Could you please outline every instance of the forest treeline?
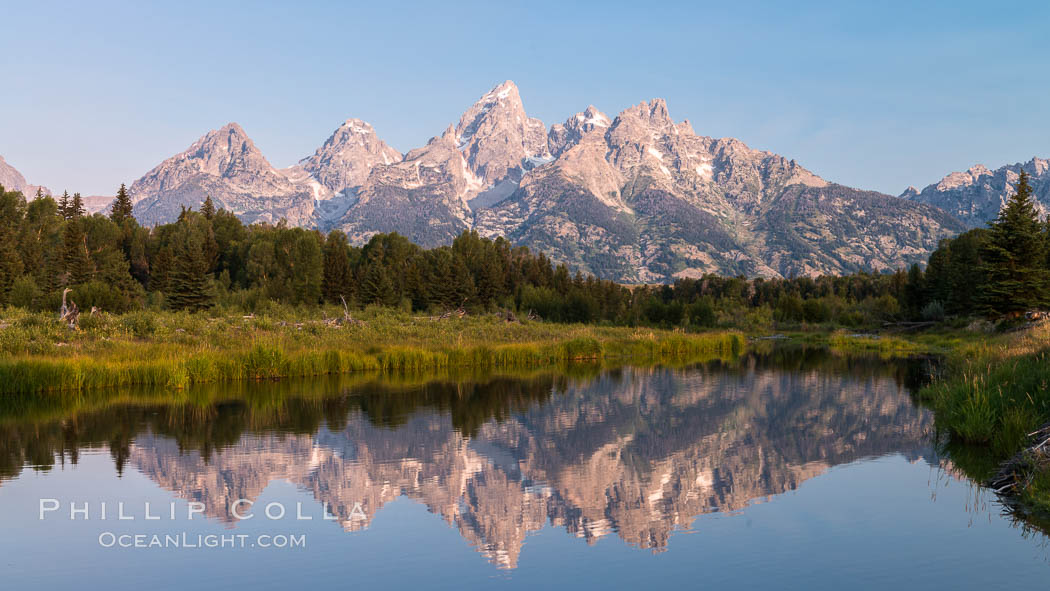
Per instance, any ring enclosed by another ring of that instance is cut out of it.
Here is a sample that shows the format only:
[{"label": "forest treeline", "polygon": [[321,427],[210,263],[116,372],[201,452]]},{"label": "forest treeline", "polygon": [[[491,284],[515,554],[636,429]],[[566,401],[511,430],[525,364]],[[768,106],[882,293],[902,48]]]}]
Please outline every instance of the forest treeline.
[{"label": "forest treeline", "polygon": [[376,304],[430,314],[462,307],[470,313],[504,310],[535,314],[550,321],[679,327],[753,327],[810,323],[860,327],[901,320],[939,320],[950,317],[1015,315],[1045,306],[1050,298],[1050,223],[1042,220],[1023,173],[1017,190],[994,223],[941,242],[923,270],[919,264],[894,272],[782,279],[706,276],[658,286],[625,286],[576,272],[524,247],[515,247],[503,238],[487,239],[466,231],[449,246],[425,249],[396,234],[378,234],[362,247],[352,246],[342,232],[324,233],[280,224],[245,224],[207,199],[197,211],[184,209],[177,222],[150,228],[139,225],[132,214],[132,203],[123,184],[108,212],[86,216],[80,194],[26,198],[20,193],[0,190],[0,305],[57,311],[64,291],[82,308],[118,313],[142,308],[198,311],[217,307],[256,313],[271,305],[309,306],[346,301],[353,308]]}]

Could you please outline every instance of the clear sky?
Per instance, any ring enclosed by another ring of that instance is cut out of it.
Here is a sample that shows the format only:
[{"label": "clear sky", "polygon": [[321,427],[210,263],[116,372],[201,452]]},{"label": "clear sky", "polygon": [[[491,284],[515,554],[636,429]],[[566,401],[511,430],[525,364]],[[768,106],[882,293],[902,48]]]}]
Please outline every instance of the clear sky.
[{"label": "clear sky", "polygon": [[922,186],[978,162],[993,167],[1050,154],[1049,2],[740,2],[544,2],[272,2],[58,2],[0,1],[0,82],[0,153],[33,183],[90,194],[112,194],[120,182],[131,182],[211,129],[237,120],[275,166],[285,167],[312,153],[346,117],[368,120],[389,144],[405,152],[439,133],[485,91],[507,78],[517,82],[528,113],[551,125],[592,104],[611,115],[642,100],[664,97],[675,120],[689,119],[700,135],[737,137],[753,147],[781,153],[834,182],[897,194],[909,185]]}]

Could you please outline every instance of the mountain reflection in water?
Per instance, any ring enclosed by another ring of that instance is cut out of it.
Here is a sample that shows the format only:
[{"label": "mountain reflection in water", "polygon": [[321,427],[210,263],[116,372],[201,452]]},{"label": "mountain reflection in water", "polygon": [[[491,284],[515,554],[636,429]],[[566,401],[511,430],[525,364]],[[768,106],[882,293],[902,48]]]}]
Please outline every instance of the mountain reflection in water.
[{"label": "mountain reflection in water", "polygon": [[494,565],[515,568],[526,536],[550,523],[590,543],[612,534],[635,546],[658,551],[666,548],[674,531],[691,528],[697,515],[735,510],[793,489],[831,466],[897,452],[912,460],[930,456],[931,415],[913,404],[910,393],[922,373],[921,363],[834,356],[824,352],[798,349],[681,369],[657,368],[582,371],[582,375],[547,374],[394,384],[380,380],[348,386],[337,380],[240,386],[244,392],[185,393],[178,403],[162,403],[147,395],[85,409],[27,409],[12,401],[0,413],[0,480],[18,476],[27,464],[43,471],[56,464],[76,463],[80,449],[108,447],[120,472],[134,468],[182,499],[202,501],[213,519],[231,522],[230,504],[239,499],[254,500],[274,480],[287,480],[326,504],[346,531],[365,530],[384,505],[401,496],[418,501],[457,530]]}]

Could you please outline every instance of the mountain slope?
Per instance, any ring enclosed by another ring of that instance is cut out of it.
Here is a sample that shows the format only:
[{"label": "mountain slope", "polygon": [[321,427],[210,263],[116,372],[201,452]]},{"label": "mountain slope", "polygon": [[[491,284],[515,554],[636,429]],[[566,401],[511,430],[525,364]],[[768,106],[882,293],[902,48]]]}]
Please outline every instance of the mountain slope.
[{"label": "mountain slope", "polygon": [[29,184],[21,173],[7,162],[0,155],[0,184],[6,191],[17,191],[22,192],[25,197],[29,199],[33,198],[39,189],[44,195],[50,195],[51,191],[46,187]]},{"label": "mountain slope", "polygon": [[476,101],[461,117],[457,124],[449,126],[441,136],[433,138],[423,147],[410,151],[400,163],[375,165],[364,184],[356,191],[356,199],[335,226],[347,232],[353,242],[363,242],[375,233],[396,231],[425,246],[445,245],[464,230],[473,226],[473,210],[501,200],[516,189],[525,170],[549,159],[545,126],[538,120],[527,117],[516,86],[508,80],[494,88]]},{"label": "mountain slope", "polygon": [[1029,174],[1034,195],[1044,214],[1050,211],[1050,160],[1035,158],[1027,162],[1003,166],[993,171],[979,164],[963,172],[953,172],[937,183],[925,187],[921,192],[913,187],[908,188],[900,197],[940,208],[962,220],[969,227],[979,227],[996,218],[1000,209],[1015,191],[1020,172],[1023,170]]},{"label": "mountain slope", "polygon": [[895,269],[924,259],[940,239],[962,231],[966,225],[930,205],[830,183],[784,156],[753,149],[733,138],[717,139],[696,134],[688,121],[674,122],[663,99],[637,104],[612,117],[591,106],[549,129],[526,113],[517,86],[507,80],[483,95],[441,134],[403,156],[380,140],[369,123],[348,118],[315,153],[288,169],[275,170],[236,123],[209,133],[180,155],[170,158],[131,186],[137,214],[146,224],[173,220],[183,206],[196,207],[207,195],[248,222],[288,220],[290,224],[345,231],[357,245],[379,232],[397,232],[426,247],[446,244],[468,228],[547,252],[553,259],[579,270],[625,282],[662,282],[710,273],[780,276]]},{"label": "mountain slope", "polygon": [[182,207],[197,208],[210,195],[217,205],[236,213],[247,222],[276,222],[283,217],[296,226],[313,224],[314,198],[321,186],[294,180],[272,167],[240,126],[234,122],[205,135],[183,152],[166,160],[132,184],[129,190],[135,205],[135,215],[144,225],[170,222],[177,218]]},{"label": "mountain slope", "polygon": [[540,248],[575,267],[628,282],[668,281],[676,277],[697,277],[707,272],[771,276],[892,269],[922,259],[942,238],[962,230],[960,223],[936,210],[893,197],[831,184],[792,161],[772,153],[753,150],[736,139],[716,139],[696,135],[688,122],[674,123],[661,98],[629,108],[612,120],[592,107],[550,130],[550,150],[558,159],[527,173],[513,196],[476,214],[477,227],[485,236],[506,235],[514,242]]}]

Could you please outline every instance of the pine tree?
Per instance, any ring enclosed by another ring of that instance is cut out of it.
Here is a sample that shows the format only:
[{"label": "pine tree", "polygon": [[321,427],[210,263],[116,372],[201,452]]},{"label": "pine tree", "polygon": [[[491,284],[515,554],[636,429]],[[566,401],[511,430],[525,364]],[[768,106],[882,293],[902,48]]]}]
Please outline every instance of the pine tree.
[{"label": "pine tree", "polygon": [[987,229],[979,228],[964,233],[952,240],[950,246],[950,262],[948,275],[951,279],[951,286],[946,308],[950,313],[967,315],[973,313],[977,307],[978,294],[985,281],[982,267],[981,254],[988,233]]},{"label": "pine tree", "polygon": [[455,290],[456,298],[454,303],[456,307],[462,306],[468,303],[473,303],[476,299],[477,295],[474,282],[469,270],[461,257],[454,257],[452,268],[452,284]]},{"label": "pine tree", "polygon": [[110,217],[116,224],[122,225],[124,221],[132,218],[133,210],[133,204],[127,192],[126,186],[122,183],[118,190],[117,194],[112,206]]},{"label": "pine tree", "polygon": [[171,271],[167,281],[167,303],[172,309],[196,311],[208,308],[212,305],[214,296],[209,276],[210,268],[208,249],[210,227],[197,215],[186,215],[178,224],[172,237],[173,259]]},{"label": "pine tree", "polygon": [[981,306],[988,314],[1014,316],[1039,307],[1047,302],[1047,291],[1050,286],[1050,273],[1046,266],[1046,247],[1043,230],[1031,192],[1027,174],[1022,171],[1014,194],[1000,212],[998,218],[989,224],[989,233],[982,252],[983,268],[986,278],[980,297]]},{"label": "pine tree", "polygon": [[929,257],[925,274],[926,278],[926,292],[927,300],[939,302],[943,305],[947,302],[951,291],[951,259],[950,240],[946,239],[940,242],[939,246]]},{"label": "pine tree", "polygon": [[7,305],[9,292],[15,281],[22,272],[24,267],[22,258],[17,248],[18,242],[18,232],[23,223],[24,218],[25,202],[21,193],[13,191],[6,191],[0,185],[0,306]]},{"label": "pine tree", "polygon": [[22,261],[12,242],[4,240],[0,242],[0,307],[9,304],[9,295],[12,287],[21,273],[23,268]]},{"label": "pine tree", "polygon": [[78,285],[90,280],[94,270],[87,248],[86,238],[79,218],[73,218],[67,222],[63,232],[63,251],[62,262],[63,280],[60,282],[64,285]]},{"label": "pine tree", "polygon": [[174,256],[170,247],[163,248],[155,255],[150,263],[149,274],[149,281],[148,286],[150,291],[167,293],[169,289],[170,281],[174,266]]},{"label": "pine tree", "polygon": [[323,274],[322,291],[324,299],[329,302],[339,303],[341,296],[351,300],[353,292],[352,272],[349,259],[347,238],[343,232],[333,230],[328,236],[325,242],[323,256]]},{"label": "pine tree", "polygon": [[72,201],[69,206],[69,218],[78,218],[84,216],[86,211],[83,202],[83,200],[79,192],[74,193]]},{"label": "pine tree", "polygon": [[916,262],[909,268],[905,290],[905,297],[903,303],[906,312],[909,317],[916,318],[926,303],[926,279],[922,270]]},{"label": "pine tree", "polygon": [[373,258],[367,262],[365,272],[360,284],[360,292],[361,302],[367,304],[376,304],[384,306],[393,306],[397,304],[397,299],[393,284],[383,264]]},{"label": "pine tree", "polygon": [[61,217],[65,219],[70,219],[70,197],[68,191],[64,191],[62,196],[59,201],[58,206],[58,212]]},{"label": "pine tree", "polygon": [[214,218],[216,211],[212,198],[208,195],[205,200],[202,204],[200,209],[200,213],[208,220],[212,220]]},{"label": "pine tree", "polygon": [[1045,258],[1046,268],[1050,270],[1050,215],[1048,215],[1044,221],[1044,248],[1046,256]]}]

